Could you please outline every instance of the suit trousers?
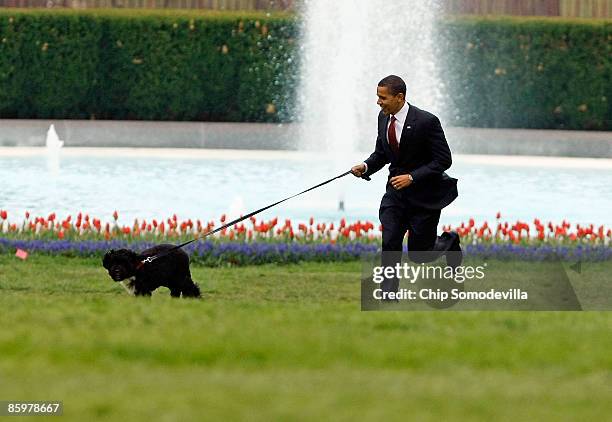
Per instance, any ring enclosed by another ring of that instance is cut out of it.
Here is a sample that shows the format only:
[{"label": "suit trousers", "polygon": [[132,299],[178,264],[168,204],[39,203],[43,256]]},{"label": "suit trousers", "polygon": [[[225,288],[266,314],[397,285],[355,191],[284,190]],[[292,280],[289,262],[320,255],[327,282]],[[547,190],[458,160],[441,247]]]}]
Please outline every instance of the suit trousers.
[{"label": "suit trousers", "polygon": [[[436,242],[438,238],[437,231],[441,210],[428,209],[410,204],[409,199],[405,197],[405,192],[389,189],[382,199],[379,211],[379,216],[382,227],[382,266],[394,266],[401,261],[404,235],[408,232],[408,256],[411,261],[418,263],[430,262],[436,259],[444,253],[443,251],[435,251]],[[385,291],[397,291],[399,286],[399,280],[395,277],[384,280],[381,287]]]}]

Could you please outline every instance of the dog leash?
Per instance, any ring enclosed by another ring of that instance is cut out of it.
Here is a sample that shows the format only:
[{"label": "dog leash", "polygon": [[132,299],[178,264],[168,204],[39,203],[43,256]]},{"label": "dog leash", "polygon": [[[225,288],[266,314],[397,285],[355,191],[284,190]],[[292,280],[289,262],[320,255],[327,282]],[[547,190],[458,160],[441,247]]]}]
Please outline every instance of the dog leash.
[{"label": "dog leash", "polygon": [[[137,266],[137,269],[141,269],[144,265],[169,254],[174,251],[183,247],[191,243],[211,235],[251,217],[257,214],[291,199],[318,188],[352,173],[350,170],[341,174],[293,195],[254,211],[248,214],[233,220],[225,224],[214,230],[212,230],[200,236],[201,235],[196,236],[195,238],[175,246],[172,248],[146,258]],[[370,182],[371,179],[367,176],[362,176],[360,177]]]}]

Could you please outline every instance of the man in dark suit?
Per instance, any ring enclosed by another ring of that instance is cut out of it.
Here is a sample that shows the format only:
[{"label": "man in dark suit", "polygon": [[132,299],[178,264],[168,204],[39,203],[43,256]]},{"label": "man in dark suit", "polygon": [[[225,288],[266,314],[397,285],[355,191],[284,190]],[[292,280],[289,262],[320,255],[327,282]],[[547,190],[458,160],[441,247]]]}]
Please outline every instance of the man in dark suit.
[{"label": "man in dark suit", "polygon": [[[390,162],[388,183],[380,205],[379,216],[383,228],[382,237],[383,265],[393,265],[401,255],[403,239],[408,230],[408,250],[410,259],[415,262],[429,262],[444,254],[449,266],[455,267],[461,264],[462,255],[457,232],[449,232],[437,237],[437,227],[442,209],[451,203],[457,196],[457,180],[448,176],[444,171],[452,165],[451,153],[438,118],[432,114],[406,102],[406,85],[400,77],[391,74],[380,81],[377,88],[378,104],[381,108],[378,118],[378,133],[375,150],[365,162],[354,166],[351,172],[358,177],[368,177]],[[396,278],[383,281],[383,291],[397,291],[399,282]]]}]

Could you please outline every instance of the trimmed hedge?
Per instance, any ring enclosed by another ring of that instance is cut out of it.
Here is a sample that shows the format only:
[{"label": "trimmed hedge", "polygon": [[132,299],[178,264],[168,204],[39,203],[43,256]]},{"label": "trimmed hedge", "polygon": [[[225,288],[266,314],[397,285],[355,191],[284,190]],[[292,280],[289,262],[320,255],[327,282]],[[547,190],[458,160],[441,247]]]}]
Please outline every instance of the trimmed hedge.
[{"label": "trimmed hedge", "polygon": [[72,13],[63,15],[32,13],[8,13],[2,10],[0,18],[0,116],[5,117],[32,118],[42,117],[55,118],[87,118],[95,100],[100,58],[98,54],[101,29],[91,18]]},{"label": "trimmed hedge", "polygon": [[41,118],[248,121],[288,120],[287,107],[278,106],[293,95],[295,72],[293,53],[297,28],[294,17],[287,15],[244,14],[205,12],[133,11],[53,11],[0,9],[0,117]]},{"label": "trimmed hedge", "polygon": [[602,21],[524,18],[463,18],[447,21],[441,34],[447,44],[446,53],[447,62],[442,71],[442,77],[446,84],[450,121],[452,125],[468,126],[577,129],[597,129],[606,130],[612,128],[612,21]]},{"label": "trimmed hedge", "polygon": [[[2,9],[0,13],[0,118],[69,118],[225,121],[291,121],[295,107],[299,65],[297,43],[299,24],[295,16],[286,14],[230,13],[226,12],[117,10],[60,11]],[[611,125],[610,87],[612,83],[612,21],[601,21],[525,18],[459,18],[442,21],[438,55],[442,59],[441,76],[447,88],[447,118],[449,124],[461,126],[590,129],[609,130]]]}]

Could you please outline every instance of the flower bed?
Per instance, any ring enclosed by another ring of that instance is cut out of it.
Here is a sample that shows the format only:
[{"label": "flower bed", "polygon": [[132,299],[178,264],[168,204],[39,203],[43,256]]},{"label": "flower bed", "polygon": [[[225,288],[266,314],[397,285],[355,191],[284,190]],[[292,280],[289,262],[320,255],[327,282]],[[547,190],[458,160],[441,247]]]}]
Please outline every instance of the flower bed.
[{"label": "flower bed", "polygon": [[[289,219],[280,224],[277,218],[267,221],[252,218],[185,247],[194,261],[205,265],[281,263],[304,261],[339,261],[354,260],[367,253],[379,251],[381,227],[369,222],[348,223],[343,219],[338,223],[316,223],[312,217],[308,222],[295,224]],[[0,210],[0,227],[2,234],[0,241],[0,252],[13,254],[16,248],[31,252],[80,256],[101,256],[106,250],[127,247],[140,251],[158,243],[178,243],[202,235],[226,223],[226,217],[222,215],[219,222],[181,221],[175,215],[165,220],[135,220],[130,226],[118,224],[118,213],[114,213],[112,222],[103,222],[80,212],[74,220],[71,215],[59,220],[54,213],[46,217],[33,217],[26,213],[25,219],[19,223],[10,222],[7,211]],[[443,231],[456,230],[461,237],[465,253],[470,256],[525,260],[566,259],[608,260],[612,258],[611,230],[604,227],[572,225],[568,222],[542,224],[538,218],[531,225],[521,221],[511,223],[502,221],[499,212],[492,227],[486,221],[477,225],[473,219],[456,227],[444,226]]]},{"label": "flower bed", "polygon": [[[208,266],[235,265],[255,265],[269,263],[294,263],[302,261],[333,262],[359,260],[362,256],[380,251],[377,244],[356,242],[340,244],[265,242],[229,242],[205,240],[184,247],[191,256],[192,262]],[[471,245],[464,245],[464,251],[467,256],[488,259],[539,261],[560,259],[567,261],[573,260],[600,261],[612,259],[612,248],[604,246],[590,245],[568,246],[558,245],[528,246],[508,244]],[[0,238],[0,253],[13,253],[17,248],[36,253],[82,257],[100,257],[110,249],[130,248],[141,251],[154,245],[150,242],[105,241],[39,240],[21,240]]]}]

